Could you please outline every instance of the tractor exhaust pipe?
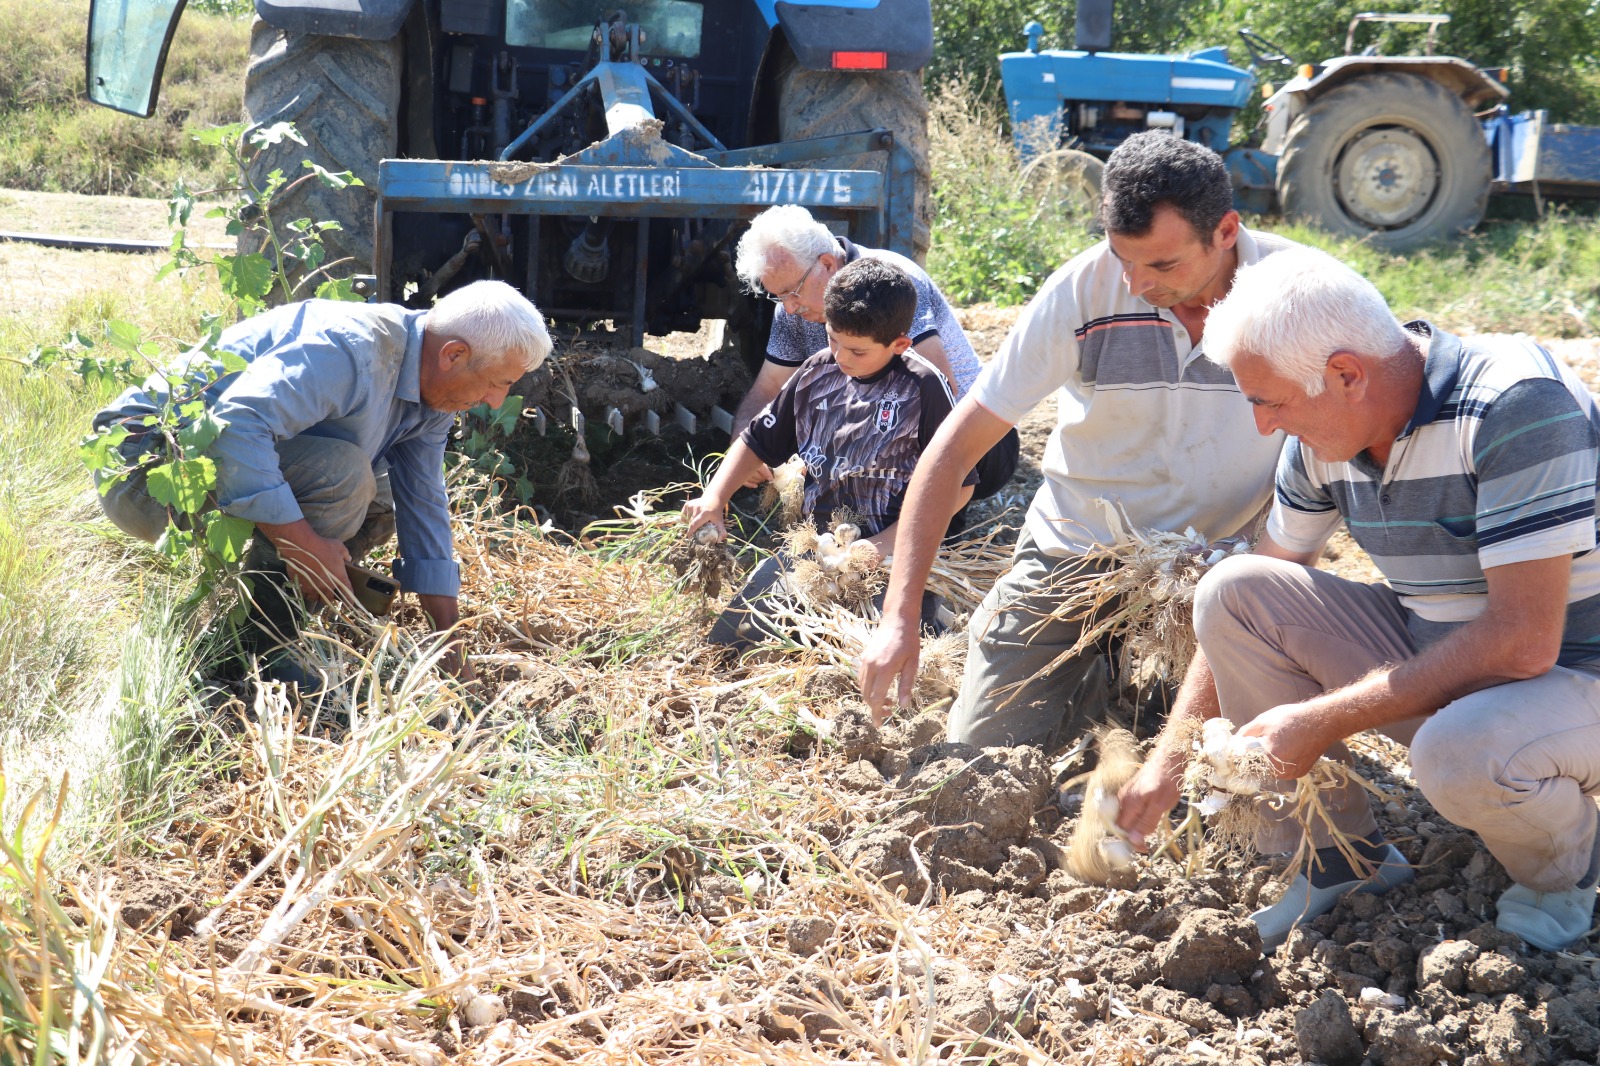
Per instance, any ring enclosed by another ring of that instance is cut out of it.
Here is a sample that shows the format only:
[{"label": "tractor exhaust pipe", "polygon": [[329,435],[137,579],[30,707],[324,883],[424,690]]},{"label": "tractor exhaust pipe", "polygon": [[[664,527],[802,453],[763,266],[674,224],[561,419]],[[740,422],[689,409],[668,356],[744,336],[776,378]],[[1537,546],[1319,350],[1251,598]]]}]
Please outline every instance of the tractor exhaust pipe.
[{"label": "tractor exhaust pipe", "polygon": [[1111,50],[1113,0],[1079,0],[1077,7],[1075,33],[1075,45],[1078,50],[1091,53]]}]

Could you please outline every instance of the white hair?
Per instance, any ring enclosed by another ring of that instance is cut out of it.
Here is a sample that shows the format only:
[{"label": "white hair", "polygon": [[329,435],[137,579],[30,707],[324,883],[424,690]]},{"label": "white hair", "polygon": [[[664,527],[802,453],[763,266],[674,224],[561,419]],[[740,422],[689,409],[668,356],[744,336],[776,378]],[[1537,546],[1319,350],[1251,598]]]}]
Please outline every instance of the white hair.
[{"label": "white hair", "polygon": [[757,290],[774,251],[781,250],[799,264],[809,265],[824,254],[838,253],[839,246],[832,232],[800,205],[783,205],[770,208],[754,218],[738,244],[736,252],[736,270],[740,279],[749,290]]},{"label": "white hair", "polygon": [[1207,357],[1227,367],[1242,354],[1262,359],[1275,374],[1297,384],[1308,398],[1320,394],[1324,386],[1324,370],[1330,356],[1341,351],[1371,358],[1388,358],[1407,347],[1407,335],[1375,286],[1329,254],[1310,248],[1294,247],[1262,257],[1258,263],[1240,268],[1227,295],[1210,309],[1204,327],[1204,346]]},{"label": "white hair", "polygon": [[515,356],[519,358],[525,372],[537,369],[552,350],[552,342],[542,315],[530,301],[510,285],[500,281],[487,280],[475,282],[454,290],[439,298],[427,315],[426,328],[430,333],[465,342],[470,350],[469,366],[475,368]]}]

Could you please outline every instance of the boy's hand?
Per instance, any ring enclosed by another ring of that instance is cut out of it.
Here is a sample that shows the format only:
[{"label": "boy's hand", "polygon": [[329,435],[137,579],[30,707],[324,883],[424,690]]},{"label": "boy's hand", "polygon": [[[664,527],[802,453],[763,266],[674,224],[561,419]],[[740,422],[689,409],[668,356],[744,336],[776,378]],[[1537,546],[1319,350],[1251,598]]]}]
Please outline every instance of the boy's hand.
[{"label": "boy's hand", "polygon": [[687,528],[688,535],[694,537],[701,528],[708,525],[714,526],[717,540],[725,539],[726,533],[724,522],[725,507],[721,502],[709,496],[702,495],[688,502],[681,511],[680,520]]},{"label": "boy's hand", "polygon": [[758,488],[764,483],[773,479],[772,469],[765,463],[761,463],[745,480],[742,487],[747,488]]}]

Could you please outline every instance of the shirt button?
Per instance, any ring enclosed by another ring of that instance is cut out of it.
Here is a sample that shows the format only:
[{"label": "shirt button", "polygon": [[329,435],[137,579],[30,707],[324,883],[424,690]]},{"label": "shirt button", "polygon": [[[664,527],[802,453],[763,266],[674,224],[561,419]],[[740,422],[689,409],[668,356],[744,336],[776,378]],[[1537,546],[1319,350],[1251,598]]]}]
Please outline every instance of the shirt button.
[{"label": "shirt button", "polygon": [[1386,505],[1390,503],[1390,495],[1386,493],[1380,496],[1380,502]]}]

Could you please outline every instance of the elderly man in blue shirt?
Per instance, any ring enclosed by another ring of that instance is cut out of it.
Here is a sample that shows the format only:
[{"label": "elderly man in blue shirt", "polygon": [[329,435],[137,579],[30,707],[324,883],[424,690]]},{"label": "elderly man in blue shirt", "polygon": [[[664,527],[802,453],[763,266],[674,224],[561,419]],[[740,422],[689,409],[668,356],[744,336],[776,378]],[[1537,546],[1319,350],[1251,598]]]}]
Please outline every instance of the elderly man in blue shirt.
[{"label": "elderly man in blue shirt", "polygon": [[[540,312],[516,290],[501,282],[479,282],[448,293],[426,312],[389,304],[360,304],[315,300],[280,307],[224,330],[219,345],[246,361],[246,368],[220,376],[202,395],[224,427],[208,451],[217,466],[216,505],[223,513],[254,522],[257,536],[245,563],[269,579],[255,594],[256,635],[284,639],[295,631],[279,594],[291,575],[308,601],[352,593],[343,565],[397,533],[399,552],[393,572],[404,590],[414,592],[438,629],[447,630],[458,622],[459,569],[453,557],[443,465],[446,436],[457,414],[481,402],[498,408],[520,376],[542,364],[552,345]],[[168,510],[150,496],[141,471],[113,484],[101,498],[104,511],[121,530],[154,543],[168,526]],[[122,454],[131,461],[156,441],[141,434],[144,417],[161,409],[170,394],[165,372],[122,394],[93,420],[97,429],[122,424],[132,431]],[[470,676],[464,657],[452,655],[445,664],[460,676]]]}]

